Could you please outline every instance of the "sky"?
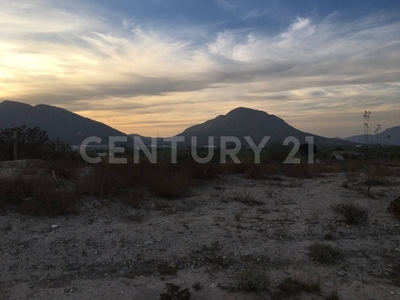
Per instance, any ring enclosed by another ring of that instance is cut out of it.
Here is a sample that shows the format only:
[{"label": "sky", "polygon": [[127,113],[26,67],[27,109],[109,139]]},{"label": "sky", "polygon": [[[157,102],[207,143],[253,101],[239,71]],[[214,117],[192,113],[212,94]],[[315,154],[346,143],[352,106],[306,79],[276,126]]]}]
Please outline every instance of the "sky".
[{"label": "sky", "polygon": [[178,134],[188,127],[227,113],[237,107],[248,107],[276,115],[300,130],[329,137],[343,137],[363,133],[363,111],[371,111],[370,126],[381,124],[383,129],[400,125],[400,1],[370,0],[335,1],[315,0],[300,1],[278,0],[231,1],[225,0],[125,0],[50,1],[42,0],[19,1],[0,0],[0,101],[11,100],[33,104],[47,104],[60,107],[107,124],[128,134],[135,133],[147,136],[170,136]]}]

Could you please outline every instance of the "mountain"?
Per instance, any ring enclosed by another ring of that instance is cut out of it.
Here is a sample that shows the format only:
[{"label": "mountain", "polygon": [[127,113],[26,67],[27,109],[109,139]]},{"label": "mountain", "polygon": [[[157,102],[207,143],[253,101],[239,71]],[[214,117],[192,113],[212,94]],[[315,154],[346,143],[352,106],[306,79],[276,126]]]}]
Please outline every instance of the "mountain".
[{"label": "mountain", "polygon": [[286,123],[284,120],[274,115],[269,114],[263,111],[240,107],[231,111],[225,115],[221,115],[211,120],[205,122],[201,124],[190,127],[177,136],[184,136],[186,144],[190,144],[191,136],[197,136],[198,146],[203,146],[208,145],[208,137],[214,135],[215,145],[220,146],[220,136],[233,136],[239,138],[243,146],[249,145],[243,137],[250,136],[257,146],[265,136],[270,136],[267,146],[276,143],[282,144],[285,138],[292,136],[297,138],[301,144],[305,143],[306,136],[314,136],[314,143],[318,146],[348,145],[353,143],[348,141],[331,139],[300,131]]},{"label": "mountain", "polygon": [[370,134],[372,135],[368,138],[364,135],[357,135],[345,138],[344,140],[351,141],[355,143],[364,144],[368,143],[371,144],[392,145],[400,145],[400,126],[396,126],[387,129],[377,135],[375,134]]},{"label": "mountain", "polygon": [[[125,136],[127,135],[111,127],[99,122],[81,116],[64,109],[52,106],[42,104],[34,106],[24,103],[9,101],[4,101],[0,103],[0,129],[15,127],[26,125],[29,127],[34,127],[38,126],[42,130],[46,130],[50,139],[56,140],[59,136],[60,141],[75,145],[86,138],[92,136],[96,136],[102,139],[102,144],[108,144],[109,136]],[[77,133],[81,133],[80,137]]]}]

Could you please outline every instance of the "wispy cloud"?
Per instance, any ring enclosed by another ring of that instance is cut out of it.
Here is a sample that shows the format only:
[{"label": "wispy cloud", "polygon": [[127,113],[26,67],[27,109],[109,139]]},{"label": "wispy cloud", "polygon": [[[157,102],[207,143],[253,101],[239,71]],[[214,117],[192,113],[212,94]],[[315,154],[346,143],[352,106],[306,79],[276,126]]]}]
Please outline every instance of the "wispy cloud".
[{"label": "wispy cloud", "polygon": [[[151,24],[113,15],[82,5],[77,9],[77,3],[62,5],[48,1],[33,1],[22,4],[6,1],[0,12],[0,98],[33,103],[46,103],[74,110],[129,132],[139,127],[145,135],[150,113],[164,121],[166,135],[180,132],[185,125],[209,118],[240,105],[263,109],[292,121],[302,129],[312,131],[322,128],[318,123],[327,119],[320,116],[324,113],[333,115],[345,111],[355,114],[370,107],[377,111],[400,111],[398,99],[400,88],[400,22],[389,14],[378,13],[349,21],[342,21],[337,13],[322,19],[298,16],[287,26],[276,32],[248,27],[244,28],[215,30],[214,26],[188,26],[175,27],[175,32],[170,28],[155,27]],[[296,116],[314,115],[314,123],[301,121]],[[228,10],[235,11],[234,4],[224,1],[219,1]],[[398,120],[394,118],[385,120],[393,127]],[[255,10],[244,15],[259,17]],[[175,126],[167,120],[175,120]]]}]

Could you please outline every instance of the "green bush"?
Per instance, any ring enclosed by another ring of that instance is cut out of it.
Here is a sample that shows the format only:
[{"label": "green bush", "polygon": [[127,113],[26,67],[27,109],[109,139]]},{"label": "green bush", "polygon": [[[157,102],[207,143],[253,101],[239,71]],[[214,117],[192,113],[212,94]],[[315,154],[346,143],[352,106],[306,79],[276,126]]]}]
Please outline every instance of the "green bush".
[{"label": "green bush", "polygon": [[236,289],[239,291],[246,291],[259,293],[266,290],[268,286],[269,280],[265,272],[265,271],[257,269],[254,267],[250,267],[239,272],[236,277]]}]

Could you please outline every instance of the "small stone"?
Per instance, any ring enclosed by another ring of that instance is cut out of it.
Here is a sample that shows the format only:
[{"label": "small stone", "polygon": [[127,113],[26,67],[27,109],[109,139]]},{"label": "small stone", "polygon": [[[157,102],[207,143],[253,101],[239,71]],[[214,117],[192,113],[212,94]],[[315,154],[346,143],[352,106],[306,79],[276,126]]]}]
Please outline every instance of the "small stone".
[{"label": "small stone", "polygon": [[211,286],[213,288],[215,288],[219,285],[216,283],[212,283]]},{"label": "small stone", "polygon": [[53,224],[55,225],[51,225],[51,228],[58,228],[60,226]]}]

